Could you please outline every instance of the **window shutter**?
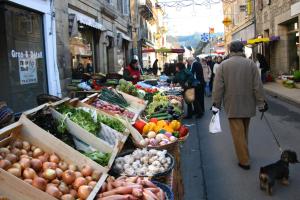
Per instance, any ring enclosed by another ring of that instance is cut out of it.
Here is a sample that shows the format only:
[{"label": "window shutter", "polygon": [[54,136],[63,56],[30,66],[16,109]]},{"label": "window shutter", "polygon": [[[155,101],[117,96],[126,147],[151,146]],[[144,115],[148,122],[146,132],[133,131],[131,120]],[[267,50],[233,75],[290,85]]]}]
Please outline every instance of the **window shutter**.
[{"label": "window shutter", "polygon": [[129,0],[123,0],[123,14],[125,15],[129,15]]}]

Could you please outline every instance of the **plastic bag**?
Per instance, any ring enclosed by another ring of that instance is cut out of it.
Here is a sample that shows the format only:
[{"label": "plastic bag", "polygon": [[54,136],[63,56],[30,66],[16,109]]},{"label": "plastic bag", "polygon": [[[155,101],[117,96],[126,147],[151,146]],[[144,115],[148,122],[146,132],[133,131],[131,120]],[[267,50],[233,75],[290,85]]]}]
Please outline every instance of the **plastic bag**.
[{"label": "plastic bag", "polygon": [[220,124],[219,109],[218,109],[214,107],[212,109],[213,112],[217,112],[218,113],[214,114],[213,115],[210,122],[209,127],[209,132],[215,134],[215,133],[219,133],[222,132],[221,126]]}]

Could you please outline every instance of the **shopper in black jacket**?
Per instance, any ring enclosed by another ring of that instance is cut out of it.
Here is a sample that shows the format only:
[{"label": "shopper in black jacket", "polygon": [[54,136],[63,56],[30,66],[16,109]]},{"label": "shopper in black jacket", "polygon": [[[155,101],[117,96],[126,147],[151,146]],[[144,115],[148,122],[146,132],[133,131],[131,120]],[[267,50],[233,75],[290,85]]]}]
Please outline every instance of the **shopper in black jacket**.
[{"label": "shopper in black jacket", "polygon": [[185,117],[187,118],[191,118],[193,114],[197,114],[196,115],[197,118],[201,118],[203,116],[204,112],[204,87],[205,83],[203,75],[203,70],[201,64],[195,58],[191,57],[189,58],[188,59],[188,64],[192,65],[191,66],[191,71],[193,75],[194,79],[192,85],[195,89],[195,99],[193,103],[192,104],[188,104],[188,115]]}]

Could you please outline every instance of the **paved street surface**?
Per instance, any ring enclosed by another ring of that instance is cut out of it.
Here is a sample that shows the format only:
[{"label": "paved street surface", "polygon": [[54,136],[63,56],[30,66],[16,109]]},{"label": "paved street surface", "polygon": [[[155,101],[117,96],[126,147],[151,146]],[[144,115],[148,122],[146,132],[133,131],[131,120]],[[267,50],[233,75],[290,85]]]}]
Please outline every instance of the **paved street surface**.
[{"label": "paved street surface", "polygon": [[[251,169],[247,171],[238,168],[227,119],[223,110],[221,113],[221,124],[223,132],[214,136],[208,132],[208,126],[211,116],[209,109],[211,102],[211,98],[206,99],[206,115],[201,119],[196,119],[184,121],[190,126],[191,132],[189,138],[182,146],[181,154],[182,164],[182,173],[184,181],[185,195],[185,200],[270,200],[300,200],[300,164],[290,165],[290,185],[286,187],[277,182],[274,188],[274,195],[270,197],[259,189],[259,184],[258,175],[260,167],[277,161],[280,157],[280,152],[272,136],[269,128],[264,120],[260,121],[260,113],[257,113],[257,117],[252,118],[250,125],[250,132],[249,137],[251,160]],[[268,97],[268,101],[270,109],[266,115],[279,139],[280,143],[284,149],[292,149],[298,153],[298,158],[300,158],[300,109],[272,97]]]}]

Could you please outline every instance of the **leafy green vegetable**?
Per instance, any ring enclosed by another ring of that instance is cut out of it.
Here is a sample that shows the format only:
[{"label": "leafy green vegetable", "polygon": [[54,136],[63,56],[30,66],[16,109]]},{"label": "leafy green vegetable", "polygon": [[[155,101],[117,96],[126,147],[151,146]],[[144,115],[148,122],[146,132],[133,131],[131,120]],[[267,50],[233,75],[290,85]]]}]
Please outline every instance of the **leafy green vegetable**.
[{"label": "leafy green vegetable", "polygon": [[91,152],[83,153],[83,154],[99,164],[103,166],[107,166],[111,155],[108,153],[103,153],[98,151],[95,151]]},{"label": "leafy green vegetable", "polygon": [[106,101],[113,104],[119,105],[121,107],[125,108],[129,106],[128,102],[126,101],[122,95],[112,90],[105,88],[103,88],[101,92],[101,94],[99,98],[102,100]]},{"label": "leafy green vegetable", "polygon": [[98,115],[99,120],[104,124],[105,124],[113,129],[118,131],[119,132],[124,132],[126,128],[123,123],[119,120],[115,118],[110,117],[103,115]]},{"label": "leafy green vegetable", "polygon": [[[75,123],[89,132],[95,135],[100,131],[101,127],[101,123],[97,117],[97,120],[95,122],[91,114],[91,113],[88,112],[81,109],[77,109],[65,104],[58,106],[57,111],[59,112],[67,117],[68,117]],[[61,123],[59,129],[63,131],[65,127],[64,123],[65,122]]]}]

